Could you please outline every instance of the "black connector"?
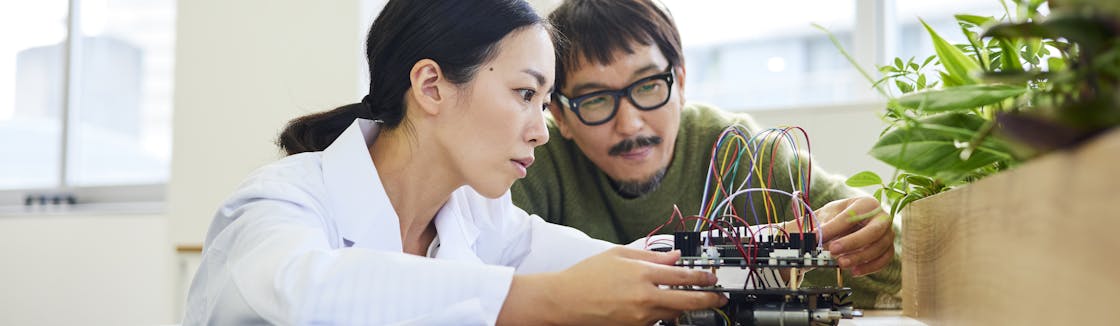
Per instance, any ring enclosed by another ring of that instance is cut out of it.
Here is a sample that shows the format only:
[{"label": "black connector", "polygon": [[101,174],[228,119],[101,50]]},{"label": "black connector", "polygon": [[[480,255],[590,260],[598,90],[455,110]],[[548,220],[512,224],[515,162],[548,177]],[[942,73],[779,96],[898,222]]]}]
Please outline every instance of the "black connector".
[{"label": "black connector", "polygon": [[681,257],[694,257],[699,256],[701,241],[700,232],[674,232],[674,246],[681,251]]}]

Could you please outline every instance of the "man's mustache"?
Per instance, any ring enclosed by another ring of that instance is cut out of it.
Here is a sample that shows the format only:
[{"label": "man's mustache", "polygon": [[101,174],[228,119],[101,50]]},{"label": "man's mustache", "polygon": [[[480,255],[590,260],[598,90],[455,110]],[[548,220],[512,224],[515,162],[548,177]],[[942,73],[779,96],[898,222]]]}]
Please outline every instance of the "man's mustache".
[{"label": "man's mustache", "polygon": [[662,138],[658,136],[640,136],[630,139],[625,139],[610,148],[608,154],[611,156],[617,156],[630,151],[636,148],[658,145],[662,142]]}]

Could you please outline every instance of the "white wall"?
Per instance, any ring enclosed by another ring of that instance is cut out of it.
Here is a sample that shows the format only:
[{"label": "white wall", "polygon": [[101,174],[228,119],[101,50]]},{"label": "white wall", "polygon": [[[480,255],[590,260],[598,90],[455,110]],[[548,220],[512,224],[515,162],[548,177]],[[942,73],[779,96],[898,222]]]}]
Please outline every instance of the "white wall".
[{"label": "white wall", "polygon": [[53,216],[48,215],[0,217],[0,300],[0,325],[152,325],[170,322],[171,304],[172,250],[166,234],[167,220],[163,216],[145,215],[123,216],[86,215]]},{"label": "white wall", "polygon": [[274,139],[288,120],[304,114],[358,101],[359,79],[365,69],[355,57],[364,57],[364,39],[358,0],[339,1],[259,0],[226,1],[212,0],[179,1],[173,155],[169,199],[171,239],[177,243],[200,242],[215,208],[251,170],[280,157]]},{"label": "white wall", "polygon": [[181,302],[175,244],[200,243],[215,207],[252,169],[280,157],[272,141],[287,120],[302,114],[358,101],[359,79],[364,73],[364,24],[361,3],[378,0],[301,1],[297,0],[180,0],[178,4],[174,123],[174,150],[166,213],[139,215],[104,214],[0,216],[0,325],[152,325],[178,322]]}]

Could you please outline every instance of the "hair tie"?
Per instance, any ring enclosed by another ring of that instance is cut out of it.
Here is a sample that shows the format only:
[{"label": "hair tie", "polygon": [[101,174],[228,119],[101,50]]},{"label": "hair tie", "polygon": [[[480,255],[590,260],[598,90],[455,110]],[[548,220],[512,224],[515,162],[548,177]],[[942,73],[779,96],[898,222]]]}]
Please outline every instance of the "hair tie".
[{"label": "hair tie", "polygon": [[373,120],[374,116],[373,107],[370,95],[365,95],[362,99],[360,103],[363,105],[359,106],[357,117],[364,119]]}]

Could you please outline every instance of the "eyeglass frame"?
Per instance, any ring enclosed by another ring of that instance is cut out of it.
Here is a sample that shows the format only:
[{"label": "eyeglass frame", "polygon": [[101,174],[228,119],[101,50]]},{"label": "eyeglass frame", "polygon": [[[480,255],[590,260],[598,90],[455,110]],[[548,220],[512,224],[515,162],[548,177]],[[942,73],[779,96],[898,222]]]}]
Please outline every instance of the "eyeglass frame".
[{"label": "eyeglass frame", "polygon": [[[570,99],[566,96],[557,92],[555,94],[559,103],[565,106],[575,114],[584,125],[591,126],[600,125],[611,121],[617,113],[621,104],[621,97],[625,97],[634,107],[642,111],[651,111],[662,107],[668,103],[672,96],[672,87],[675,81],[675,72],[671,64],[666,71],[661,73],[642,78],[621,89],[597,91],[575,97]],[[611,95],[614,100],[614,104],[610,114],[605,119],[590,124],[580,113],[578,103],[589,98],[601,95]],[[631,94],[633,88],[652,80],[665,80],[667,89],[667,93],[664,100],[660,103],[649,107],[644,107],[638,104]]]}]

